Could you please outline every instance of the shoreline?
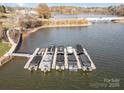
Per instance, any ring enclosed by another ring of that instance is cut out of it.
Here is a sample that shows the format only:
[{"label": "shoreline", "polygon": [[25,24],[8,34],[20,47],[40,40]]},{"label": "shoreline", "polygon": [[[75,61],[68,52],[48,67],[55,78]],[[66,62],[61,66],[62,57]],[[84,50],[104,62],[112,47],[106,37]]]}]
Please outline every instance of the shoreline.
[{"label": "shoreline", "polygon": [[122,23],[123,25],[124,21],[124,17],[121,19],[116,19],[111,22],[115,23]]},{"label": "shoreline", "polygon": [[46,25],[42,26],[32,29],[28,32],[23,32],[23,38],[24,38],[31,34],[32,33],[36,32],[41,29],[48,28],[55,28],[68,27],[86,27],[92,25],[91,21],[90,23],[89,21],[88,24],[84,24],[74,25]]},{"label": "shoreline", "polygon": [[83,27],[91,25],[91,22],[86,23],[88,24],[81,24],[75,25],[77,24],[69,25],[46,25],[42,26],[32,29],[27,32],[23,32],[23,33],[19,35],[18,40],[17,44],[16,42],[15,44],[14,41],[10,38],[9,33],[9,31],[7,31],[7,36],[9,40],[9,42],[11,45],[11,46],[8,52],[4,54],[4,55],[0,57],[0,66],[1,66],[13,58],[14,57],[9,56],[9,54],[14,52],[19,45],[20,41],[22,37],[24,38],[31,34],[32,33],[39,31],[41,29],[48,28],[52,28],[65,27],[79,27],[77,26],[81,27],[82,26]]},{"label": "shoreline", "polygon": [[114,22],[113,20],[113,23],[117,23],[124,24],[124,20],[122,21],[115,20]]},{"label": "shoreline", "polygon": [[0,67],[6,63],[13,58],[13,57],[8,54],[12,53],[15,52],[15,51],[17,48],[19,44],[22,37],[21,36],[22,34],[20,32],[17,43],[15,43],[12,39],[9,34],[9,31],[7,31],[7,36],[9,40],[9,42],[11,45],[11,47],[8,52],[4,54],[4,55],[0,57]]},{"label": "shoreline", "polygon": [[11,46],[10,42],[6,42],[2,41],[0,43],[0,58],[10,50]]}]

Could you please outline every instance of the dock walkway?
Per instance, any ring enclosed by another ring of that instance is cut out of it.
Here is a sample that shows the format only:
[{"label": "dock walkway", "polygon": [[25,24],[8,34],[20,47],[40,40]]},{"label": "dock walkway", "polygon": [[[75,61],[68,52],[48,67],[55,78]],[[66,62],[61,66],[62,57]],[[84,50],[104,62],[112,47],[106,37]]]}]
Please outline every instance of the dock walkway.
[{"label": "dock walkway", "polygon": [[[40,69],[42,71],[47,72],[45,71],[50,71],[52,67],[52,69],[54,69],[59,70],[57,69],[62,69],[62,70],[66,69],[72,71],[76,71],[82,69],[84,71],[91,71],[95,69],[96,69],[96,67],[90,57],[85,48],[82,48],[82,50],[84,52],[81,52],[81,50],[78,50],[78,51],[74,48],[73,47],[73,52],[72,54],[68,54],[66,48],[63,48],[63,52],[59,52],[59,50],[57,47],[52,51],[47,50],[50,48],[37,48],[32,55],[30,54],[25,54],[24,56],[30,57],[26,64],[25,63],[24,69],[32,70],[33,69],[35,70]],[[88,68],[89,70],[84,69],[84,68]],[[21,55],[23,54],[19,54],[17,55]],[[82,53],[81,55],[79,53]]]},{"label": "dock walkway", "polygon": [[46,48],[42,59],[40,63],[38,68],[42,70],[42,63],[47,53],[48,49],[49,48]]},{"label": "dock walkway", "polygon": [[91,62],[91,66],[93,70],[97,68],[96,67],[90,57],[85,48],[83,48],[84,50],[84,52],[90,61]]},{"label": "dock walkway", "polygon": [[31,56],[27,63],[25,64],[24,69],[28,69],[28,68],[30,64],[30,63],[36,55],[39,50],[39,48],[36,48],[36,49],[32,55]]},{"label": "dock walkway", "polygon": [[74,54],[76,58],[77,62],[78,69],[81,69],[81,67],[82,69],[81,64],[78,57],[75,49],[72,50],[74,50]]},{"label": "dock walkway", "polygon": [[64,53],[65,61],[65,69],[68,69],[68,62],[67,57],[67,53],[66,49],[64,49]]},{"label": "dock walkway", "polygon": [[52,69],[55,69],[56,67],[56,60],[57,56],[56,58],[57,54],[57,48],[55,48],[55,52],[53,58]]},{"label": "dock walkway", "polygon": [[11,56],[21,57],[25,57],[30,58],[31,56],[31,54],[21,53],[9,53],[11,54],[7,54]]}]

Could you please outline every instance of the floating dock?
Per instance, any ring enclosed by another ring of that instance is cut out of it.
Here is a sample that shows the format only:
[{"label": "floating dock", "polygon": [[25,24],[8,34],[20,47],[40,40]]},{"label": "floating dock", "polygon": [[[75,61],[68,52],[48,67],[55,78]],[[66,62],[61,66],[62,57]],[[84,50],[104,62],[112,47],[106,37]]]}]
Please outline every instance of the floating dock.
[{"label": "floating dock", "polygon": [[75,49],[74,50],[74,54],[76,58],[77,62],[78,69],[79,69],[83,68],[81,66],[81,64],[79,60],[79,56],[78,58],[77,53]]},{"label": "floating dock", "polygon": [[79,61],[78,56],[75,49],[70,46],[68,47],[67,48],[67,52],[65,53],[67,53],[68,67],[70,71],[76,71],[80,69],[81,69],[81,65]]},{"label": "floating dock", "polygon": [[64,52],[64,46],[59,46],[57,49],[56,62],[56,70],[64,70],[65,69],[65,65]]},{"label": "floating dock", "polygon": [[33,70],[34,68],[35,72],[37,70],[41,60],[43,56],[45,51],[44,50],[46,49],[41,49],[43,48],[39,49],[37,53],[34,57],[30,63],[28,68],[29,70]]},{"label": "floating dock", "polygon": [[31,56],[27,63],[25,64],[24,69],[28,69],[29,66],[31,62],[36,55],[39,50],[39,48],[36,48],[36,49],[32,55]]},{"label": "floating dock", "polygon": [[57,48],[55,48],[55,51],[53,59],[52,68],[53,69],[57,68],[56,67],[56,60],[57,52]]},{"label": "floating dock", "polygon": [[88,58],[91,63],[91,66],[93,70],[97,68],[96,67],[92,60],[91,60],[90,56],[87,52],[85,48],[83,48],[85,54]]},{"label": "floating dock", "polygon": [[64,48],[64,46],[60,46],[56,47],[55,46],[51,46],[47,48],[37,48],[31,56],[30,54],[30,57],[27,63],[25,64],[24,69],[32,70],[36,70],[35,71],[38,69],[39,69],[44,72],[48,72],[52,70],[53,69],[60,70],[64,70],[66,69],[70,71],[76,71],[80,70],[87,71],[91,71],[95,69],[96,69],[96,67],[90,57],[85,48],[81,48],[83,47],[81,45],[77,45],[76,48],[72,48],[70,45],[70,47]]},{"label": "floating dock", "polygon": [[42,63],[45,58],[47,54],[48,48],[46,48],[43,56],[41,61],[39,65],[39,70],[40,68],[42,72],[42,67],[43,69],[42,64]]},{"label": "floating dock", "polygon": [[68,69],[68,63],[67,56],[68,58],[67,54],[67,51],[65,47],[64,51],[65,63],[65,69]]},{"label": "floating dock", "polygon": [[41,62],[40,61],[39,69],[42,69],[40,70],[46,72],[51,70],[54,56],[55,50],[55,46],[53,45],[49,47],[48,47]]}]

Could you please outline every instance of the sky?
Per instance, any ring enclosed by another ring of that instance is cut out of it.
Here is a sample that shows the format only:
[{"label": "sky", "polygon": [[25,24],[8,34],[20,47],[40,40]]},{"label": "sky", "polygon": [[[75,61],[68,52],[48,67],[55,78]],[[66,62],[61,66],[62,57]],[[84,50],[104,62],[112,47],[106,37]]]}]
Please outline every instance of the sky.
[{"label": "sky", "polygon": [[[50,3],[46,4],[50,7],[53,6],[71,6],[84,7],[107,7],[112,5],[116,6],[121,4],[119,3]],[[0,3],[0,5],[10,6],[15,7],[15,6],[24,7],[32,7],[33,8],[37,6],[39,4],[37,3]]]}]

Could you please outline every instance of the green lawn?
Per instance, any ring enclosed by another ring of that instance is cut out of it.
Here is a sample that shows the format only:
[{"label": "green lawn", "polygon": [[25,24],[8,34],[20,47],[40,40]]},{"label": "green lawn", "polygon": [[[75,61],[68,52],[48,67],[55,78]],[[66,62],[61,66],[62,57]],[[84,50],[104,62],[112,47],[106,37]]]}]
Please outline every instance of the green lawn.
[{"label": "green lawn", "polygon": [[5,43],[0,42],[0,57],[6,53],[10,48],[11,47],[7,44],[3,44]]}]

